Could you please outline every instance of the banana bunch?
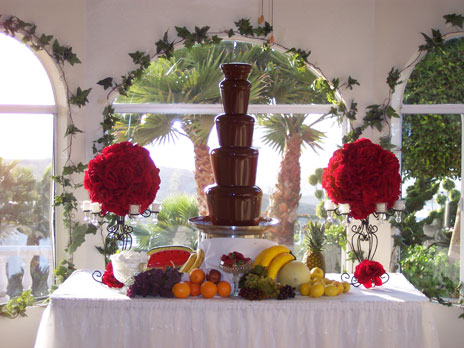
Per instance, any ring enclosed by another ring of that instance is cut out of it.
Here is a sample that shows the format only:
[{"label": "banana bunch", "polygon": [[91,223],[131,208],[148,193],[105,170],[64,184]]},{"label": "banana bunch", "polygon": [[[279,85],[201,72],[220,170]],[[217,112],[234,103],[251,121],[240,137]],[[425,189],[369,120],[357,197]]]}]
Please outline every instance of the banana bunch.
[{"label": "banana bunch", "polygon": [[295,260],[295,257],[286,246],[282,245],[276,245],[263,250],[256,258],[253,264],[253,267],[259,265],[267,268],[268,276],[273,279],[276,279],[278,273],[281,268],[287,263],[291,261]]},{"label": "banana bunch", "polygon": [[181,272],[189,274],[191,270],[195,268],[199,268],[203,262],[205,255],[204,251],[199,248],[195,251],[197,252],[192,252],[190,256],[185,263],[180,269],[180,273]]}]

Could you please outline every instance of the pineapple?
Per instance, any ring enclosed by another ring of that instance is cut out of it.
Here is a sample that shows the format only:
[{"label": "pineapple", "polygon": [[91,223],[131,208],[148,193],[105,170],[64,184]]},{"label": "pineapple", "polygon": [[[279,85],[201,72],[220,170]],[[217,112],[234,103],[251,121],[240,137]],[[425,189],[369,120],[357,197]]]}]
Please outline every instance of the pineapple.
[{"label": "pineapple", "polygon": [[325,225],[316,221],[314,223],[311,219],[304,229],[306,230],[305,234],[304,245],[307,249],[303,258],[303,261],[311,271],[315,266],[321,268],[325,272],[325,261],[322,252],[326,238],[325,233]]}]

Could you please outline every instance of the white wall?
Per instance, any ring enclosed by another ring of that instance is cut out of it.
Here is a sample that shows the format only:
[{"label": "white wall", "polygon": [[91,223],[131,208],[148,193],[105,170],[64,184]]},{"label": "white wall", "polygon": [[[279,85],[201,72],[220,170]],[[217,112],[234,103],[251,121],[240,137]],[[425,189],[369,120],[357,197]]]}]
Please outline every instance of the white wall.
[{"label": "white wall", "polygon": [[[185,26],[192,29],[194,25],[202,26],[209,25],[213,31],[233,28],[233,22],[244,17],[250,18],[254,23],[258,16],[258,0],[213,1],[205,0],[90,0],[86,1],[66,0],[1,0],[0,13],[5,16],[15,15],[26,21],[37,24],[38,31],[55,35],[62,44],[71,45],[83,64],[66,69],[71,87],[92,88],[90,104],[82,110],[75,110],[74,117],[76,125],[86,133],[75,140],[73,150],[74,161],[86,163],[92,156],[91,142],[100,136],[101,115],[106,99],[106,92],[95,83],[105,77],[119,77],[134,67],[128,54],[137,50],[154,52],[154,44],[168,29],[172,39],[176,38],[174,26]],[[312,51],[310,60],[322,69],[329,79],[336,77],[346,78],[350,75],[360,81],[360,86],[342,96],[348,101],[354,98],[359,104],[359,121],[364,116],[363,109],[367,105],[384,102],[388,90],[385,81],[388,71],[394,66],[398,68],[405,66],[423,42],[421,32],[430,33],[430,28],[437,28],[444,32],[450,30],[445,25],[442,16],[451,13],[464,13],[464,2],[460,0],[288,0],[274,2],[274,34],[276,42],[286,47],[295,47]],[[103,260],[95,250],[96,237],[88,239],[88,243],[76,253],[74,260],[78,268],[102,268]],[[59,233],[59,245],[63,245],[66,237]],[[365,135],[373,136],[370,131]]]}]

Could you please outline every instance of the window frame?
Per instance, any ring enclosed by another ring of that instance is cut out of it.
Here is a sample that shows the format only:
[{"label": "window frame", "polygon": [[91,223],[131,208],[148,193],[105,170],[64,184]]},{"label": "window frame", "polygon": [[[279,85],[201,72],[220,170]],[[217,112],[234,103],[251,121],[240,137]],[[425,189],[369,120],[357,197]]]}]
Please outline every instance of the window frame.
[{"label": "window frame", "polygon": [[[422,55],[417,59],[418,52],[410,60],[401,74],[399,80],[401,83],[397,86],[395,91],[392,96],[392,106],[396,112],[400,115],[400,118],[392,119],[391,123],[392,135],[391,142],[395,147],[394,152],[399,159],[401,164],[402,129],[403,117],[404,114],[461,114],[461,185],[460,191],[461,195],[460,205],[461,211],[461,219],[460,232],[461,236],[460,243],[460,268],[459,272],[460,276],[460,281],[464,283],[464,201],[464,179],[462,175],[464,172],[464,104],[403,104],[404,93],[409,79],[417,64],[425,57],[426,53]],[[464,39],[463,33],[451,33],[443,36],[444,41],[461,38]],[[464,289],[460,290],[464,293]]]},{"label": "window frame", "polygon": [[[16,35],[3,34],[15,40],[20,44],[25,45],[36,57],[44,69],[50,82],[53,93],[55,105],[45,104],[40,105],[28,104],[0,104],[0,114],[50,114],[53,118],[53,125],[52,174],[54,175],[64,167],[66,159],[58,154],[68,151],[68,141],[61,135],[65,134],[68,123],[68,101],[66,87],[62,79],[62,74],[54,61],[47,52],[42,50],[36,51],[27,44],[22,41],[23,35],[17,32]],[[66,245],[66,238],[63,233],[65,229],[62,221],[56,218],[61,211],[60,207],[54,207],[53,201],[57,188],[54,182],[51,182],[50,219],[50,235],[52,255],[50,264],[54,268],[50,270],[51,278],[50,287],[52,287],[55,281],[53,271],[57,265],[57,260],[66,257],[65,249]]]}]

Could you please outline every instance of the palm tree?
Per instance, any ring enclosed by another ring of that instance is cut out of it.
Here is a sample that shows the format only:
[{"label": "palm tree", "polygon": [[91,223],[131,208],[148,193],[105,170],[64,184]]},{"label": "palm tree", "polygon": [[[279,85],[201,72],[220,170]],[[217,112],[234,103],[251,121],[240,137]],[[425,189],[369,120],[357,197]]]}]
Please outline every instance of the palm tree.
[{"label": "palm tree", "polygon": [[141,249],[147,250],[157,246],[172,244],[174,236],[178,233],[185,233],[186,239],[183,244],[188,245],[194,248],[197,237],[195,230],[189,226],[188,222],[189,218],[198,216],[198,208],[195,199],[186,195],[174,195],[166,198],[163,202],[162,209],[158,215],[158,222],[154,225],[149,224],[146,228],[139,225],[134,229],[134,235],[138,239],[138,244]]},{"label": "palm tree", "polygon": [[[309,119],[310,115],[306,114],[295,115],[287,114],[271,114],[258,117],[259,124],[265,128],[264,143],[269,145],[280,153],[282,157],[276,184],[270,197],[270,203],[265,215],[278,218],[281,222],[274,229],[274,237],[277,242],[287,245],[293,245],[293,238],[295,222],[297,218],[297,210],[301,196],[300,189],[301,170],[299,161],[303,147],[308,146],[315,152],[322,148],[320,145],[324,137],[323,133],[313,128],[317,123],[333,115],[327,114],[320,116],[308,125],[304,123]],[[314,87],[317,76],[306,67],[298,65],[288,56],[271,50],[266,70],[271,82],[264,93],[272,103],[287,104],[304,104],[327,103],[327,97]]]},{"label": "palm tree", "polygon": [[303,123],[309,115],[299,115],[281,114],[275,115],[263,116],[259,118],[260,125],[266,128],[263,141],[282,153],[282,158],[276,184],[270,197],[270,201],[269,206],[266,212],[267,216],[279,218],[280,222],[274,229],[274,239],[280,244],[289,245],[293,245],[293,239],[295,223],[297,219],[297,210],[301,196],[300,189],[301,168],[299,162],[303,146],[309,145],[315,152],[321,148],[320,143],[324,137],[323,133]]},{"label": "palm tree", "polygon": [[[244,44],[237,45],[233,42],[225,41],[219,45],[208,47],[196,46],[190,49],[181,49],[176,51],[171,59],[160,58],[148,67],[144,76],[131,87],[126,98],[122,96],[118,98],[118,102],[129,102],[142,103],[146,102],[169,103],[220,103],[219,82],[223,79],[223,75],[219,68],[220,64],[234,61],[253,62],[258,53],[262,51],[260,47]],[[214,182],[212,172],[209,155],[210,150],[207,141],[214,123],[215,115],[204,115],[188,114],[184,115],[162,114],[147,114],[136,123],[130,115],[124,116],[116,126],[115,131],[116,139],[120,141],[131,138],[142,146],[151,143],[173,142],[180,136],[185,136],[192,141],[194,147],[195,169],[195,177],[199,214],[207,216],[207,207],[204,188]],[[251,95],[253,101],[259,100],[264,87],[266,76],[258,73],[256,68],[248,77],[252,84]],[[176,121],[180,122],[181,129],[174,126]]]}]

